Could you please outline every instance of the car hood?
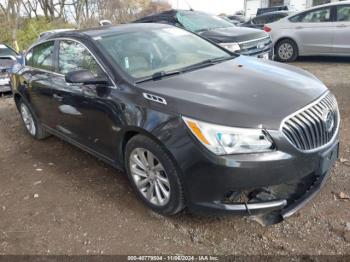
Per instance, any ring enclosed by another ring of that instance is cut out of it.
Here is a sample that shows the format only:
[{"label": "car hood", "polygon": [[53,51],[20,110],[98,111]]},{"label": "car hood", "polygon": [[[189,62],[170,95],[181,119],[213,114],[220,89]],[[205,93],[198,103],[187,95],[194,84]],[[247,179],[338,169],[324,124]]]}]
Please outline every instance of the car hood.
[{"label": "car hood", "polygon": [[254,29],[250,28],[234,27],[229,27],[227,28],[220,28],[207,31],[206,31],[199,33],[200,35],[213,41],[217,43],[218,43],[241,42],[253,40],[265,37],[269,36],[268,35],[268,34],[261,30]]},{"label": "car hood", "polygon": [[163,97],[167,102],[163,109],[172,111],[185,116],[208,122],[229,126],[256,128],[260,127],[273,130],[278,130],[283,119],[312,102],[327,91],[327,87],[312,75],[301,69],[283,64],[244,56],[241,56],[235,59],[199,70],[190,72],[156,81],[146,82],[138,85],[143,91]]}]

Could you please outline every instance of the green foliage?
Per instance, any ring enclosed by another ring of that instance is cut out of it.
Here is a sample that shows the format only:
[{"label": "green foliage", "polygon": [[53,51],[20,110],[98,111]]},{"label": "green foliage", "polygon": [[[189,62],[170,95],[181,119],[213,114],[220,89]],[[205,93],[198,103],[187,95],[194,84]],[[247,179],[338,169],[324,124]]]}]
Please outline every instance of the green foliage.
[{"label": "green foliage", "polygon": [[56,20],[51,22],[46,20],[45,18],[40,18],[38,19],[27,19],[23,20],[19,27],[17,31],[17,39],[20,50],[22,50],[28,48],[31,44],[37,40],[40,33],[51,30],[55,29],[68,28],[73,28],[74,26],[70,24],[63,21]]}]

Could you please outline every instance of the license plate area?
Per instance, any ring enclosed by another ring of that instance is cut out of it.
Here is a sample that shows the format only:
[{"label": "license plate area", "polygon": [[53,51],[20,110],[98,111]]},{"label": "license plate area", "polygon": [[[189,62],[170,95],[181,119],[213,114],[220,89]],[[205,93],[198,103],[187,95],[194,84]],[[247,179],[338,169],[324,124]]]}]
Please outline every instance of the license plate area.
[{"label": "license plate area", "polygon": [[339,143],[338,143],[335,145],[330,149],[321,155],[320,166],[319,171],[321,175],[325,174],[334,164],[337,159],[338,159],[339,155]]},{"label": "license plate area", "polygon": [[265,53],[257,55],[258,58],[266,60],[269,60],[269,53]]}]

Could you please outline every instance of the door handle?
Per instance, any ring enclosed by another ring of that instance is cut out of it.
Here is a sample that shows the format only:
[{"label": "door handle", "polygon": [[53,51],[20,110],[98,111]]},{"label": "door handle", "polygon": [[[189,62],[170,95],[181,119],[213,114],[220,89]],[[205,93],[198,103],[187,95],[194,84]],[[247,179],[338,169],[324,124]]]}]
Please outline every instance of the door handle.
[{"label": "door handle", "polygon": [[63,99],[63,97],[57,94],[53,94],[53,98],[58,101],[61,102]]},{"label": "door handle", "polygon": [[338,28],[343,28],[348,27],[344,24],[340,24],[342,25],[337,25]]}]

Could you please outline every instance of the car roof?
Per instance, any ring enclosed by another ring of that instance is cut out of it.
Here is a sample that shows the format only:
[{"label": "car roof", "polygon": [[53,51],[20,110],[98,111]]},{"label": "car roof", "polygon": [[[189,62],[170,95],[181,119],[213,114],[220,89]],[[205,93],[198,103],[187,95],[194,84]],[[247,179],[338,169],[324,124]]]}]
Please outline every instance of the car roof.
[{"label": "car roof", "polygon": [[303,13],[303,12],[312,10],[321,8],[329,6],[335,6],[339,5],[350,4],[350,1],[342,1],[338,2],[334,2],[321,5],[318,5],[308,9],[298,12],[297,14]]},{"label": "car roof", "polygon": [[169,10],[168,10],[158,13],[151,14],[147,16],[140,18],[134,21],[135,22],[142,22],[143,20],[147,20],[153,18],[160,18],[168,16],[173,16],[177,13],[179,12],[186,13],[194,13],[198,14],[211,15],[205,12],[195,10],[177,9],[171,9]]},{"label": "car roof", "polygon": [[90,28],[60,32],[50,35],[44,40],[47,40],[56,38],[73,37],[77,37],[84,38],[88,37],[92,38],[96,37],[100,37],[108,35],[112,35],[118,33],[124,33],[131,32],[144,31],[164,28],[169,27],[173,27],[165,24],[149,23],[132,23],[130,24],[126,24],[106,26],[100,27],[102,26]]}]

